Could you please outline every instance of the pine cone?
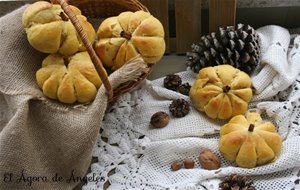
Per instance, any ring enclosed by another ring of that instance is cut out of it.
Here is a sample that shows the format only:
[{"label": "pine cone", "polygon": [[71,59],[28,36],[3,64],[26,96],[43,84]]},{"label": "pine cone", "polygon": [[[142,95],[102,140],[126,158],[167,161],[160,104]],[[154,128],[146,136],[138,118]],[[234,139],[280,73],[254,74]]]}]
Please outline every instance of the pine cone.
[{"label": "pine cone", "polygon": [[247,180],[246,176],[243,176],[235,174],[231,174],[231,175],[225,177],[223,181],[219,184],[219,186],[221,189],[222,190],[255,190],[257,189],[253,186],[253,182],[247,182]]},{"label": "pine cone", "polygon": [[183,117],[188,114],[190,110],[189,103],[183,99],[175,99],[177,100],[173,100],[169,107],[169,111],[171,112],[173,116],[178,118]]},{"label": "pine cone", "polygon": [[191,86],[189,83],[185,83],[181,85],[178,87],[178,92],[184,95],[189,96],[189,93]]},{"label": "pine cone", "polygon": [[167,75],[164,79],[164,87],[166,87],[168,89],[175,91],[177,91],[178,87],[181,85],[182,81],[180,77],[181,76],[179,76],[175,74],[170,74],[172,75]]},{"label": "pine cone", "polygon": [[248,25],[238,24],[236,31],[233,26],[225,28],[219,28],[219,31],[215,33],[201,37],[201,41],[197,44],[192,44],[192,52],[187,52],[187,64],[194,72],[198,73],[200,69],[210,66],[214,66],[222,64],[229,64],[249,74],[254,70],[257,65],[259,61],[260,55],[260,40],[258,35],[254,29]]}]

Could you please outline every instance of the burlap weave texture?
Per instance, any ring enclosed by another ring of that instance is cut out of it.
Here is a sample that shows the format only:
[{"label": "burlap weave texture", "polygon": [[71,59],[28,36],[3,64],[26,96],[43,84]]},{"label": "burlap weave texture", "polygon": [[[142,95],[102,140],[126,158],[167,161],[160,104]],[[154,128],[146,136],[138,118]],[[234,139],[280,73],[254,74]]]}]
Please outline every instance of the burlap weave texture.
[{"label": "burlap weave texture", "polygon": [[[96,179],[88,179],[84,178],[92,157],[92,150],[97,138],[101,124],[107,105],[107,98],[105,89],[102,84],[94,101],[87,105],[66,105],[46,98],[41,91],[38,86],[35,79],[35,73],[41,66],[42,61],[47,55],[38,52],[30,46],[27,40],[25,31],[22,26],[22,15],[27,5],[0,18],[1,31],[0,36],[0,121],[0,189],[71,189],[80,182],[84,182]],[[109,76],[109,81],[114,89],[124,82],[131,80],[136,80],[142,72],[145,72],[146,65],[140,57],[138,57]]]}]

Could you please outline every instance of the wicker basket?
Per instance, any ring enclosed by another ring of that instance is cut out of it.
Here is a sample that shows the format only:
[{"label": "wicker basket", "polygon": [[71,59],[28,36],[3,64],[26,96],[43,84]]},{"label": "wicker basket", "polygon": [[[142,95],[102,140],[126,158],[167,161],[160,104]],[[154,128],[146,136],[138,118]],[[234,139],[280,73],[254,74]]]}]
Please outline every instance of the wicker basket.
[{"label": "wicker basket", "polygon": [[68,5],[73,5],[79,8],[82,12],[82,14],[89,18],[105,18],[111,16],[116,16],[125,11],[130,11],[134,12],[139,10],[148,11],[146,7],[137,0],[51,0],[52,3],[59,3],[64,11],[68,16],[79,34],[88,52],[101,79],[106,89],[108,96],[108,102],[113,102],[121,95],[131,90],[141,83],[150,73],[153,67],[153,64],[148,64],[148,68],[146,73],[142,73],[138,79],[134,81],[129,81],[125,83],[114,89],[113,90],[111,86],[107,76],[105,75],[104,68],[101,61],[95,52],[93,48],[93,44],[88,41],[86,34],[79,23],[76,17]]}]

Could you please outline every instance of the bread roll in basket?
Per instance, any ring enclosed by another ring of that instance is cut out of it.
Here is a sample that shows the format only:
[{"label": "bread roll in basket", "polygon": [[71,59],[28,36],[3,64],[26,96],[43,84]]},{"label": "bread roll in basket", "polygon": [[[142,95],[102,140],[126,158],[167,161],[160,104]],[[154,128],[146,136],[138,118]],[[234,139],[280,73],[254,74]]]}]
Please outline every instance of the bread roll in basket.
[{"label": "bread roll in basket", "polygon": [[88,18],[105,18],[113,16],[116,16],[125,11],[135,12],[140,10],[144,11],[149,12],[147,8],[141,3],[137,0],[51,0],[52,3],[59,3],[66,14],[72,22],[84,44],[99,75],[107,92],[108,96],[108,101],[111,102],[115,101],[119,96],[131,90],[137,86],[149,75],[153,68],[153,64],[147,64],[147,68],[146,72],[141,73],[137,80],[132,81],[128,81],[113,89],[110,83],[104,69],[102,62],[98,56],[93,48],[93,44],[89,42],[85,33],[69,5],[74,5],[82,11],[82,14]]}]

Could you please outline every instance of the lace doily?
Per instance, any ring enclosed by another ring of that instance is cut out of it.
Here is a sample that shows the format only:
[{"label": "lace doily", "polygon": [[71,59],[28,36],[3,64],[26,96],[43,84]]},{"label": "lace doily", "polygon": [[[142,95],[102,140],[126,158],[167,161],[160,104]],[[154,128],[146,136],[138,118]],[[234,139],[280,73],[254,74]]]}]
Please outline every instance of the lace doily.
[{"label": "lace doily", "polygon": [[[271,81],[263,80],[269,83],[255,95],[249,109],[255,109],[261,112],[264,119],[271,120],[277,127],[278,132],[283,138],[283,145],[281,154],[275,162],[262,166],[250,169],[240,168],[233,163],[225,160],[219,151],[218,147],[220,126],[224,124],[224,121],[212,120],[193,108],[188,115],[182,118],[175,118],[171,116],[169,125],[164,128],[156,129],[150,127],[150,118],[155,112],[162,111],[169,112],[168,107],[173,99],[182,98],[190,102],[189,97],[163,88],[163,78],[153,81],[148,81],[139,89],[121,96],[115,104],[108,109],[103,121],[98,141],[94,149],[94,155],[99,161],[91,165],[91,172],[86,177],[93,177],[100,180],[89,181],[82,189],[87,190],[101,189],[105,187],[112,190],[127,189],[183,189],[212,189],[216,190],[223,177],[231,173],[236,173],[247,176],[252,180],[257,189],[267,190],[284,189],[288,190],[299,189],[300,173],[300,151],[299,147],[300,141],[300,129],[299,125],[300,109],[300,85],[299,66],[295,65],[292,59],[300,56],[298,43],[299,39],[295,39],[293,48],[284,54],[288,60],[285,64],[293,64],[295,71],[284,81],[287,86],[279,88],[276,84],[281,84],[279,80],[286,79],[287,73],[282,74],[273,68]],[[222,165],[220,169],[211,171],[203,169],[199,164],[198,157],[201,151],[206,148],[210,149],[221,158]],[[182,160],[188,158],[195,160],[195,169],[183,169],[173,172],[170,167],[173,160]],[[189,71],[179,73],[184,83],[188,81],[191,85],[195,79],[195,74]],[[260,95],[270,90],[276,95],[270,97]],[[266,88],[275,84],[271,90]],[[271,56],[268,61],[273,61]],[[270,49],[272,53],[275,49]],[[269,77],[263,75],[260,77]]]}]

